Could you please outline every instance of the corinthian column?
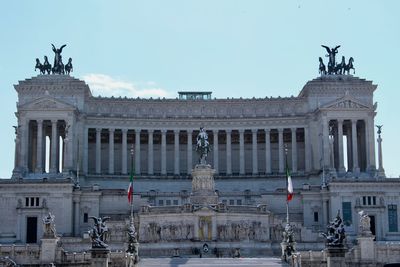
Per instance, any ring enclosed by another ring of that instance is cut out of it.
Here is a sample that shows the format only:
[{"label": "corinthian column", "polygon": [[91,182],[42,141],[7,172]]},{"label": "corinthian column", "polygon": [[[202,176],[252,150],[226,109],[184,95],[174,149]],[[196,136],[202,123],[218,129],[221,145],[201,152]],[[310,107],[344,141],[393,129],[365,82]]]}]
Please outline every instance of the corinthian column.
[{"label": "corinthian column", "polygon": [[[51,165],[50,172],[52,173],[56,173],[57,171],[57,142],[57,120],[53,120],[51,121],[52,125],[52,129],[51,144],[51,160],[50,158]],[[85,127],[85,129],[87,133],[87,129]],[[86,137],[87,139],[87,136]]]},{"label": "corinthian column", "polygon": [[121,168],[122,168],[121,171],[122,174],[127,174],[127,135],[128,129],[122,129],[122,152],[121,159],[122,157]]},{"label": "corinthian column", "polygon": [[244,129],[239,129],[239,135],[240,149],[239,153],[240,163],[240,174],[245,174],[245,165],[244,148]]},{"label": "corinthian column", "polygon": [[166,175],[167,174],[166,167],[166,132],[168,132],[164,129],[162,129],[161,132],[161,173],[162,175]]},{"label": "corinthian column", "polygon": [[99,128],[96,128],[96,174],[100,174],[101,172],[101,130],[103,129]]},{"label": "corinthian column", "polygon": [[37,149],[36,168],[36,172],[38,173],[42,173],[43,171],[43,158],[42,160],[43,152],[43,120],[37,120]]},{"label": "corinthian column", "polygon": [[114,135],[115,129],[110,128],[109,131],[109,170],[109,174],[114,174]]},{"label": "corinthian column", "polygon": [[269,174],[272,172],[271,167],[271,156],[270,139],[270,129],[266,128],[265,131],[265,146],[266,158],[265,156],[266,163],[265,161],[266,167],[266,173]]},{"label": "corinthian column", "polygon": [[283,130],[282,128],[278,128],[278,139],[279,149],[278,153],[279,157],[279,173],[283,173],[284,171],[284,153],[283,136]]},{"label": "corinthian column", "polygon": [[213,151],[214,165],[215,173],[217,173],[218,175],[219,167],[218,149],[218,130],[213,130],[213,136],[214,144]]},{"label": "corinthian column", "polygon": [[153,134],[154,130],[150,129],[148,131],[148,173],[149,175],[153,175],[154,174],[153,161],[154,163],[153,154]]},{"label": "corinthian column", "polygon": [[180,131],[178,130],[174,130],[174,173],[175,175],[179,175],[180,173],[180,169],[179,148],[179,135]]},{"label": "corinthian column", "polygon": [[226,171],[227,175],[231,175],[232,174],[231,157],[231,130],[226,130]]},{"label": "corinthian column", "polygon": [[193,152],[192,151],[193,147],[192,142],[192,136],[193,130],[187,130],[187,173],[190,174],[192,170],[192,166],[193,162],[192,157]]},{"label": "corinthian column", "polygon": [[352,120],[352,147],[353,165],[353,172],[357,173],[360,171],[358,163],[358,151],[357,142],[357,120]]},{"label": "corinthian column", "polygon": [[252,170],[253,175],[259,174],[258,173],[258,158],[257,141],[257,134],[258,130],[256,129],[252,129],[252,164],[253,172]]},{"label": "corinthian column", "polygon": [[135,173],[138,175],[140,175],[141,171],[140,165],[141,161],[140,154],[141,149],[140,146],[140,139],[141,129],[135,129]]},{"label": "corinthian column", "polygon": [[298,129],[294,128],[291,128],[291,136],[292,154],[292,172],[295,173],[297,172],[297,148],[296,131]]},{"label": "corinthian column", "polygon": [[343,173],[345,172],[344,163],[344,158],[343,139],[343,119],[339,119],[337,120],[338,124],[338,145],[339,167],[339,173]]}]

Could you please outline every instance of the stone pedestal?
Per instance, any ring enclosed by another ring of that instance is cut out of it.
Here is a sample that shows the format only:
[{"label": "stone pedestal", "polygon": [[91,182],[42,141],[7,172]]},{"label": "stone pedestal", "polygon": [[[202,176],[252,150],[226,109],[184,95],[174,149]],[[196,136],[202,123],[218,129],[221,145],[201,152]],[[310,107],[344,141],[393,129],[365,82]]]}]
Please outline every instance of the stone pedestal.
[{"label": "stone pedestal", "polygon": [[46,264],[55,263],[56,257],[56,253],[58,238],[43,238],[42,240],[41,238],[40,257],[40,262]]},{"label": "stone pedestal", "polygon": [[105,248],[92,248],[91,251],[91,258],[92,256],[91,263],[91,267],[108,267],[109,256],[110,250]]},{"label": "stone pedestal", "polygon": [[218,203],[218,197],[215,191],[214,175],[215,171],[210,165],[202,164],[198,164],[192,171],[192,191],[190,199],[190,203],[194,205],[204,206],[217,205]]},{"label": "stone pedestal", "polygon": [[329,247],[326,249],[327,259],[327,267],[346,267],[345,260],[345,255],[346,249],[342,247]]},{"label": "stone pedestal", "polygon": [[375,249],[374,236],[372,235],[368,235],[370,236],[359,236],[357,237],[358,245],[360,249],[360,256],[362,261],[373,261],[375,258]]}]

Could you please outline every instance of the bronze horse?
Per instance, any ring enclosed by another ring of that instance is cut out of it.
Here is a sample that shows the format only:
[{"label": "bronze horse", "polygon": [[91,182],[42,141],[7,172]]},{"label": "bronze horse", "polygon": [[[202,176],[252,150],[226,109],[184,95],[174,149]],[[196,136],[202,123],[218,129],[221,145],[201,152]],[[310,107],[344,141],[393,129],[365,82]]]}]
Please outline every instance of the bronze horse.
[{"label": "bronze horse", "polygon": [[344,69],[344,73],[350,74],[350,70],[353,69],[353,74],[355,74],[355,69],[353,65],[354,60],[352,56],[351,58],[350,56],[349,63],[345,65]]},{"label": "bronze horse", "polygon": [[324,65],[323,60],[320,56],[319,59],[319,73],[322,75],[326,75],[327,73],[325,63]]}]

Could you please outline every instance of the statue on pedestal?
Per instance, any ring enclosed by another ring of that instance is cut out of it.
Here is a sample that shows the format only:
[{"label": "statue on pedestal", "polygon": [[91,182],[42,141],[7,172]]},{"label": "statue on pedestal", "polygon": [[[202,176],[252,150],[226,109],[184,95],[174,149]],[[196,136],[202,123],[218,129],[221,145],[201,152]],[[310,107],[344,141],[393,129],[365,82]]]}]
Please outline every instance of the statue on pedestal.
[{"label": "statue on pedestal", "polygon": [[44,234],[43,234],[45,238],[56,238],[56,234],[55,221],[54,223],[55,216],[53,215],[49,212],[47,216],[43,219],[43,230]]},{"label": "statue on pedestal", "polygon": [[92,218],[94,221],[94,225],[90,231],[89,234],[91,238],[92,242],[92,248],[106,248],[109,246],[105,243],[107,240],[108,228],[105,223],[111,217],[102,217],[104,218],[91,216],[88,218]]},{"label": "statue on pedestal", "polygon": [[200,127],[200,131],[197,137],[197,143],[196,150],[199,155],[199,164],[204,164],[205,166],[206,162],[207,156],[210,151],[210,146],[208,140],[208,136],[206,132],[203,127]]}]

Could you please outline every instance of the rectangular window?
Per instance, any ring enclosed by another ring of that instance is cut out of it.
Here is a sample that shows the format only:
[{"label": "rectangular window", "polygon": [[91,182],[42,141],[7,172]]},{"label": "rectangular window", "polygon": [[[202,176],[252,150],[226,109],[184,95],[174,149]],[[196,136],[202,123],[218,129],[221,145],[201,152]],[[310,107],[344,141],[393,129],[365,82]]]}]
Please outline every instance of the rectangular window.
[{"label": "rectangular window", "polygon": [[225,198],[224,200],[223,198],[222,203],[226,205],[227,204],[227,200]]},{"label": "rectangular window", "polygon": [[33,197],[31,197],[30,200],[30,206],[33,207],[34,205],[35,198]]},{"label": "rectangular window", "polygon": [[173,200],[173,205],[177,206],[178,204],[179,206],[178,201],[178,200]]},{"label": "rectangular window", "polygon": [[397,209],[397,205],[388,205],[388,216],[389,228],[389,232],[398,232],[398,224]]},{"label": "rectangular window", "polygon": [[229,205],[234,205],[234,200],[232,199],[229,200]]},{"label": "rectangular window", "polygon": [[344,223],[346,226],[350,226],[352,223],[352,211],[351,202],[342,202],[342,206],[343,218]]},{"label": "rectangular window", "polygon": [[319,220],[319,216],[318,212],[314,212],[314,222],[318,222]]},{"label": "rectangular window", "polygon": [[39,206],[39,197],[36,197],[36,206]]},{"label": "rectangular window", "polygon": [[166,200],[166,206],[170,206],[171,204],[171,200],[167,199],[169,200]]},{"label": "rectangular window", "polygon": [[237,205],[242,205],[242,200],[240,199],[237,200]]},{"label": "rectangular window", "polygon": [[29,205],[29,199],[27,196],[25,199],[25,206],[28,207]]},{"label": "rectangular window", "polygon": [[373,196],[372,199],[372,205],[376,205],[376,196]]},{"label": "rectangular window", "polygon": [[367,204],[366,200],[366,196],[363,196],[363,205],[366,205]]},{"label": "rectangular window", "polygon": [[158,202],[159,207],[160,206],[163,206],[164,204],[164,202],[161,198]]},{"label": "rectangular window", "polygon": [[88,213],[84,213],[83,221],[84,223],[88,223]]},{"label": "rectangular window", "polygon": [[371,205],[371,196],[369,196],[367,197],[368,201],[368,205]]}]

